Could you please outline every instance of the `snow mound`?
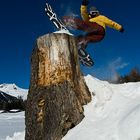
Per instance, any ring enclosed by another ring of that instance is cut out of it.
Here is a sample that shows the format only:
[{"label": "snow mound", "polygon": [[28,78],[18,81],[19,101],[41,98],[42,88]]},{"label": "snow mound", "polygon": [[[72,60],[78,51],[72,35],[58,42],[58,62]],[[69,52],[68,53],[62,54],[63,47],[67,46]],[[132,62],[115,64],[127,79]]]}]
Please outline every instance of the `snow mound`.
[{"label": "snow mound", "polygon": [[12,96],[17,97],[22,97],[24,100],[27,99],[28,90],[27,89],[23,89],[19,87],[14,84],[0,84],[0,91],[2,91]]},{"label": "snow mound", "polygon": [[117,84],[111,84],[105,81],[101,81],[89,75],[85,77],[86,82],[89,88],[89,90],[95,94],[95,96],[92,96],[92,100],[88,105],[84,106],[85,113],[85,117],[81,123],[71,130],[68,133],[62,140],[94,140],[92,139],[101,140],[136,140],[140,139],[140,86],[140,82],[136,83],[121,84],[115,85]]}]

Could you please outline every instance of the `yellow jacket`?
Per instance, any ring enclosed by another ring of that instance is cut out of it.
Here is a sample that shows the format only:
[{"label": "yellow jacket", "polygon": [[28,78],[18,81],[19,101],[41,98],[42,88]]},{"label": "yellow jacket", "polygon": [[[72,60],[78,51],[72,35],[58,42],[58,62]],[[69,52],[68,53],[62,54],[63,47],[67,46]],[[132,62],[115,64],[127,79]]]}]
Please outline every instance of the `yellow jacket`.
[{"label": "yellow jacket", "polygon": [[119,30],[123,27],[117,23],[102,15],[96,16],[98,17],[90,18],[88,13],[87,10],[87,6],[81,5],[80,11],[81,9],[81,15],[84,21],[87,21],[94,22],[105,28],[107,27],[105,26],[108,26],[117,30]]}]

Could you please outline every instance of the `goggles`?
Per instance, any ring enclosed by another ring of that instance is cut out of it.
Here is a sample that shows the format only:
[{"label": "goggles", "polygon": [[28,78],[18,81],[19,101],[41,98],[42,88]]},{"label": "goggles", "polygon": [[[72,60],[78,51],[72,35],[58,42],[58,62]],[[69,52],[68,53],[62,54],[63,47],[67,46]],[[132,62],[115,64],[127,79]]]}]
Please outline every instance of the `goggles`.
[{"label": "goggles", "polygon": [[99,13],[99,11],[90,11],[89,14],[91,15],[95,15]]}]

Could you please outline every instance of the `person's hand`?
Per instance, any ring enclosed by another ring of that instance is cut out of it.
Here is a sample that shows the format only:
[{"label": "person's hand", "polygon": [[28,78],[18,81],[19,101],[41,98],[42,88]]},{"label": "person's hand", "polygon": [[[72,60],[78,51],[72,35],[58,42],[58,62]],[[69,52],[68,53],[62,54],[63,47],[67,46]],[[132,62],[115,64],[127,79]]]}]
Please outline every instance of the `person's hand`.
[{"label": "person's hand", "polygon": [[120,30],[121,34],[122,33],[124,32],[124,28],[122,27]]},{"label": "person's hand", "polygon": [[82,5],[87,6],[89,3],[89,1],[87,0],[83,0],[82,3]]}]

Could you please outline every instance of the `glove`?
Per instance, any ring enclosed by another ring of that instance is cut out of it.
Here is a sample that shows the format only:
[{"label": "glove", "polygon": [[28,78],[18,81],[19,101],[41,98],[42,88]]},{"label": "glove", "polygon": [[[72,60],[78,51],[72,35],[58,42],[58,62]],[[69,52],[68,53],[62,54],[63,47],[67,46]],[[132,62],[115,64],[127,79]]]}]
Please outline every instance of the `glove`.
[{"label": "glove", "polygon": [[87,0],[83,0],[82,3],[82,5],[87,6],[89,3],[89,1]]},{"label": "glove", "polygon": [[124,28],[122,27],[120,30],[121,34],[122,33],[124,32]]}]

